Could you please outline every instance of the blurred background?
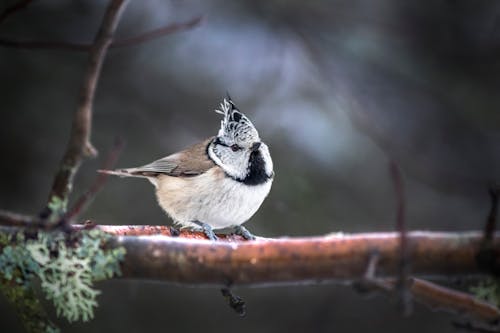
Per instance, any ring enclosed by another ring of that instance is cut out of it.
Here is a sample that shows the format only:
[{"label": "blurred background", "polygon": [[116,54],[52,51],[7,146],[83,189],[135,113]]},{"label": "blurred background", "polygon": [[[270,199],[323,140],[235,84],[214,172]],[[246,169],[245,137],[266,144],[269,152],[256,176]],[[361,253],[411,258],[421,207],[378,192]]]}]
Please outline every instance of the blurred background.
[{"label": "blurred background", "polygon": [[[115,137],[123,137],[127,143],[117,167],[138,166],[169,154],[217,133],[220,117],[213,112],[227,90],[239,108],[248,115],[270,147],[277,175],[269,198],[246,226],[256,234],[269,237],[320,235],[332,232],[363,232],[393,230],[395,222],[395,197],[387,166],[392,159],[403,171],[407,200],[407,222],[410,229],[459,231],[482,228],[489,207],[488,186],[500,182],[500,2],[491,1],[294,1],[177,1],[144,0],[131,2],[121,19],[116,38],[120,39],[175,22],[182,22],[203,14],[203,22],[195,28],[135,46],[111,50],[106,58],[95,101],[92,141],[100,152],[99,158],[85,162],[77,176],[73,198],[87,190]],[[249,314],[243,320],[235,315],[215,289],[189,288],[141,281],[110,281],[97,285],[103,291],[94,321],[75,325],[61,324],[66,332],[155,332],[159,331],[278,332],[350,332],[371,331],[394,332],[454,332],[450,315],[432,312],[418,305],[413,316],[403,319],[395,302],[380,295],[369,299],[344,286],[332,285],[236,289],[247,302]],[[0,208],[35,214],[43,207],[67,141],[86,62],[85,53],[56,50],[25,50],[0,47]],[[91,42],[108,1],[83,1],[40,0],[7,19],[0,27],[0,39]],[[155,202],[152,186],[144,180],[111,178],[84,216],[100,224],[166,224],[170,222]],[[22,330],[13,309],[0,299],[0,325],[2,331],[15,332]],[[0,12],[16,1],[5,0],[0,3]]]}]

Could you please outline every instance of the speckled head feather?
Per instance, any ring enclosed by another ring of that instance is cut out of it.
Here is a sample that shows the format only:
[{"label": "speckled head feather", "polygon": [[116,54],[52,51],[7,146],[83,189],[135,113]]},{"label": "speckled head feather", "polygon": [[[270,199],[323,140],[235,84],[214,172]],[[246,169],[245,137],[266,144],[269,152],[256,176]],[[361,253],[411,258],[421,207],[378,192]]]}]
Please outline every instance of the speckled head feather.
[{"label": "speckled head feather", "polygon": [[232,142],[244,146],[260,140],[258,132],[252,123],[242,112],[238,110],[228,95],[220,105],[220,109],[216,109],[215,112],[224,115],[218,134],[218,137],[227,139],[228,142]]}]

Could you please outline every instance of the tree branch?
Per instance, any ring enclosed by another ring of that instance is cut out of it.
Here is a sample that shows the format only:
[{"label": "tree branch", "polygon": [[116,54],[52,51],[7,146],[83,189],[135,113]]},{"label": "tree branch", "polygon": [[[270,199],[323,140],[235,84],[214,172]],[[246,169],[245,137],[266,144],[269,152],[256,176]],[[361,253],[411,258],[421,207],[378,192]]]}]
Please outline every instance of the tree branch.
[{"label": "tree branch", "polygon": [[112,43],[111,48],[118,48],[131,46],[136,45],[156,39],[170,34],[190,29],[198,25],[202,21],[203,17],[201,15],[184,22],[175,23],[149,31],[143,33],[139,35],[119,40]]},{"label": "tree branch", "polygon": [[79,106],[74,115],[70,137],[67,148],[54,181],[49,197],[49,201],[44,215],[59,218],[66,210],[68,197],[72,189],[73,178],[85,156],[93,156],[97,153],[90,142],[91,125],[92,115],[92,109],[96,86],[104,59],[119,21],[121,15],[128,1],[126,0],[112,0],[108,6],[99,30],[89,53],[87,68],[80,94],[80,101]]},{"label": "tree branch", "polygon": [[[282,284],[307,283],[316,283],[320,281],[352,281],[363,277],[371,255],[376,251],[380,257],[377,266],[377,277],[381,279],[399,277],[400,246],[399,232],[348,234],[335,234],[319,237],[271,239],[261,238],[255,241],[245,241],[239,236],[232,235],[225,237],[221,235],[219,242],[208,242],[204,233],[182,230],[179,237],[171,237],[171,229],[167,226],[145,226],[135,225],[125,226],[97,225],[99,229],[116,236],[116,244],[125,246],[127,253],[123,267],[124,278],[155,280],[181,284],[225,286]],[[407,238],[414,245],[408,250],[412,258],[413,275],[418,276],[432,276],[444,278],[482,273],[475,262],[475,255],[479,251],[483,232],[435,232],[413,231],[408,233]],[[495,233],[491,244],[500,251],[500,233]],[[1,226],[0,232],[17,232],[20,228]],[[73,230],[80,230],[87,227],[83,225],[72,225]]]},{"label": "tree branch", "polygon": [[10,16],[16,12],[23,9],[29,5],[33,0],[22,0],[17,3],[5,9],[0,15],[0,24],[1,24]]},{"label": "tree branch", "polygon": [[17,227],[24,228],[29,227],[35,224],[35,221],[40,219],[33,216],[26,215],[1,209],[0,210],[0,225],[13,227]]},{"label": "tree branch", "polygon": [[[118,48],[127,47],[140,44],[178,32],[190,29],[198,25],[202,20],[202,16],[198,16],[185,22],[174,23],[139,34],[139,35],[123,39],[117,40],[111,43],[110,48]],[[20,41],[4,38],[0,38],[0,46],[21,49],[26,49],[35,50],[39,49],[44,50],[50,49],[74,51],[81,52],[88,52],[91,48],[93,44],[67,42],[49,41]]]},{"label": "tree branch", "polygon": [[409,278],[409,289],[415,300],[427,306],[436,311],[447,311],[459,315],[466,315],[473,319],[492,323],[500,319],[500,310],[491,304],[478,299],[470,294],[437,285],[431,282],[416,278]]},{"label": "tree branch", "polygon": [[[205,237],[202,233],[187,233],[191,239],[180,237],[164,237],[170,235],[170,228],[165,226],[96,226],[101,230],[119,236],[116,240],[117,244],[125,246],[127,253],[123,268],[124,278],[160,280],[173,283],[203,285],[251,285],[284,284],[338,280],[354,280],[362,277],[371,254],[375,251],[379,253],[380,259],[377,268],[377,275],[381,278],[398,276],[400,255],[399,232],[355,234],[351,235],[335,234],[321,237],[282,239],[262,239],[255,241],[237,242],[240,238],[231,236],[217,243],[198,240]],[[474,255],[479,251],[482,232],[453,233],[412,231],[407,234],[408,240],[414,244],[409,251],[413,261],[413,273],[418,276],[444,276],[479,274]],[[493,242],[495,248],[500,249],[500,233],[496,233]],[[150,237],[139,235],[149,235],[158,231],[162,234]]]},{"label": "tree branch", "polygon": [[[246,241],[238,235],[219,235],[219,242],[207,241],[205,233],[182,230],[178,236],[167,226],[130,225],[126,226],[98,225],[70,225],[74,232],[93,227],[116,236],[112,245],[124,246],[128,252],[122,265],[123,279],[154,280],[177,284],[204,286],[261,286],[332,282],[352,283],[367,277],[377,284],[368,285],[368,290],[379,289],[389,292],[395,289],[400,277],[400,232],[354,234],[350,235],[334,234],[321,237],[272,239],[260,238],[255,241]],[[483,235],[481,231],[456,233],[412,231],[407,233],[408,241],[412,243],[409,253],[413,259],[414,275],[441,279],[482,274],[475,260],[476,253],[480,250]],[[409,293],[418,301],[435,310],[443,310],[464,315],[490,323],[500,319],[500,312],[497,308],[466,293],[440,286],[411,276],[408,280]],[[8,219],[13,226],[0,226],[0,233],[14,233],[19,231],[18,222]],[[493,248],[500,249],[500,232],[492,236],[491,244]],[[0,213],[0,221],[7,222]]]}]

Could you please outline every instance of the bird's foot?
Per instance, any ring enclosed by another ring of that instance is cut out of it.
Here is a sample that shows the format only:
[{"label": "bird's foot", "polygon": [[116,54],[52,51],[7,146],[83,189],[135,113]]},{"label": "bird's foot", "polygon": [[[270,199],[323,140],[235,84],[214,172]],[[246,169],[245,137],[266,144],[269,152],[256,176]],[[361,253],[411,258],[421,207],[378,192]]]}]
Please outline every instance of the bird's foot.
[{"label": "bird's foot", "polygon": [[234,233],[241,236],[247,240],[255,240],[256,238],[250,231],[243,226],[239,225],[238,225],[234,227]]},{"label": "bird's foot", "polygon": [[180,235],[180,231],[179,229],[172,226],[170,226],[169,229],[170,229],[170,233],[172,237],[178,237]]},{"label": "bird's foot", "polygon": [[201,227],[202,232],[211,240],[214,241],[218,240],[218,238],[214,232],[211,226],[203,222],[198,221],[194,221],[194,223]]}]

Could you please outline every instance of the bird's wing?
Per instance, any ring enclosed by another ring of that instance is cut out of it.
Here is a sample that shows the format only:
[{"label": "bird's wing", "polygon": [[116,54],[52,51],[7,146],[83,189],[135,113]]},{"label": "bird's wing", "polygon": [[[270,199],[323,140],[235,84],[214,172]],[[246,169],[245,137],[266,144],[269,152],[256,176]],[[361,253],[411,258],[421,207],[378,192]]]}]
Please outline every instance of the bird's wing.
[{"label": "bird's wing", "polygon": [[146,165],[135,168],[121,169],[113,171],[100,170],[100,172],[121,176],[150,177],[155,177],[161,174],[165,174],[170,176],[183,177],[195,176],[203,173],[216,165],[208,156],[207,147],[213,139],[213,137],[199,143],[191,146],[182,151],[160,159]]}]

